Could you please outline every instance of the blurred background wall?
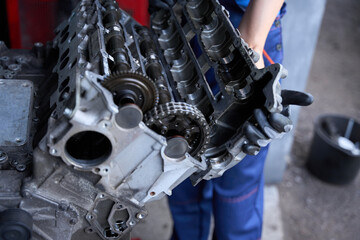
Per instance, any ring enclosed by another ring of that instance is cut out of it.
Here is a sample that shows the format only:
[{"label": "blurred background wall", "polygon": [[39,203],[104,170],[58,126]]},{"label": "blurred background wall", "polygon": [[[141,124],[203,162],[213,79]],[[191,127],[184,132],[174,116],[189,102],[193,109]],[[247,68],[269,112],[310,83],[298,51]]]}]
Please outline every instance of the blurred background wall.
[{"label": "blurred background wall", "polygon": [[[39,42],[46,43],[54,38],[54,30],[59,24],[70,16],[71,12],[80,1],[81,0],[0,0],[0,28],[1,26],[0,40],[4,41],[6,45],[12,48],[25,48],[30,49],[35,42]],[[120,7],[134,17],[137,21],[143,25],[149,25],[148,0],[117,0]]]},{"label": "blurred background wall", "polygon": [[[282,21],[283,30],[284,60],[283,64],[289,73],[288,77],[281,82],[284,89],[294,89],[300,91],[304,91],[312,64],[313,57],[325,8],[326,0],[302,0],[300,1],[287,1],[287,12]],[[269,151],[265,167],[265,183],[276,183],[282,180],[285,168],[289,158],[295,131],[291,131],[290,134],[285,135],[283,139],[272,142]],[[297,107],[292,107],[292,119],[296,128],[296,125],[300,109]]]}]

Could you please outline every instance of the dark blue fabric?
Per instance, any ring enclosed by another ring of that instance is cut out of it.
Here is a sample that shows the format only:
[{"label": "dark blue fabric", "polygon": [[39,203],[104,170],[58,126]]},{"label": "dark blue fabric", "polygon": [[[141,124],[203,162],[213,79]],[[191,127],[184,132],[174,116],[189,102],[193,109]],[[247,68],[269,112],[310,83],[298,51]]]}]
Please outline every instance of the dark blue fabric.
[{"label": "dark blue fabric", "polygon": [[[224,173],[223,177],[207,181],[202,181],[198,186],[193,187],[188,179],[173,190],[173,194],[169,199],[170,208],[174,222],[174,229],[172,240],[207,240],[210,232],[210,222],[211,216],[213,213],[215,224],[214,239],[221,240],[256,240],[261,238],[263,207],[263,189],[264,185],[263,172],[264,164],[268,149],[268,147],[264,147],[257,156],[247,156],[241,162],[231,169]],[[281,63],[283,58],[283,54],[280,19],[285,11],[284,6],[281,13],[275,21],[269,33],[265,46],[265,50],[270,56],[274,62]],[[234,26],[238,26],[241,20],[243,13],[243,9],[238,6],[234,0],[222,0],[221,3],[230,11],[230,19]],[[271,65],[265,57],[265,66]]]},{"label": "dark blue fabric", "polygon": [[262,149],[257,156],[248,156],[237,165],[229,170],[220,178],[207,181],[202,181],[198,186],[193,187],[188,179],[173,190],[173,194],[169,199],[169,203],[174,222],[173,240],[207,240],[209,235],[211,214],[214,214],[215,226],[215,237],[219,240],[256,240],[261,237],[263,204],[263,169],[268,147]]},{"label": "dark blue fabric", "polygon": [[236,4],[240,6],[245,8],[249,5],[250,1],[251,0],[235,0]]}]

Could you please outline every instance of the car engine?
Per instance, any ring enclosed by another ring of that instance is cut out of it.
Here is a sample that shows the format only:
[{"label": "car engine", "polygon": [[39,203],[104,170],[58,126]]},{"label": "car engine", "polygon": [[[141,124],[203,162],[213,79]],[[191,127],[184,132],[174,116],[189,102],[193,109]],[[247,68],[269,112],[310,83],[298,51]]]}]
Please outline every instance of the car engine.
[{"label": "car engine", "polygon": [[130,239],[131,229],[148,215],[144,204],[171,194],[172,189],[189,177],[193,183],[218,177],[245,157],[248,139],[244,133],[244,123],[252,121],[254,109],[261,108],[270,113],[282,111],[280,79],[286,77],[286,70],[279,63],[258,70],[254,64],[259,56],[242,40],[239,31],[230,24],[228,12],[215,0],[188,0],[154,1],[151,5],[151,28],[141,26],[112,0],[82,0],[67,21],[63,22],[55,31],[56,37],[46,44],[35,43],[32,49],[9,49],[0,41],[0,180],[0,239]]}]

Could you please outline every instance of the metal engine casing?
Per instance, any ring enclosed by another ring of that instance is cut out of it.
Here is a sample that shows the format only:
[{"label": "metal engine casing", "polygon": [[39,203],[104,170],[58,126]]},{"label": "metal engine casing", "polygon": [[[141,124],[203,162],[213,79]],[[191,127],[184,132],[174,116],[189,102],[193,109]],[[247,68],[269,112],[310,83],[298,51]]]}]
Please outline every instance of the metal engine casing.
[{"label": "metal engine casing", "polygon": [[[245,155],[241,149],[246,140],[242,133],[242,124],[252,117],[252,110],[261,106],[272,112],[281,110],[279,79],[287,73],[279,63],[260,70],[254,66],[255,54],[240,37],[229,21],[226,10],[216,1],[155,1],[151,29],[142,27],[110,0],[82,0],[69,19],[57,28],[55,40],[44,45],[37,42],[31,50],[10,50],[0,41],[0,98],[4,104],[0,109],[0,119],[5,125],[0,134],[0,211],[10,208],[19,208],[29,213],[33,217],[32,239],[128,239],[132,228],[148,214],[144,206],[148,202],[171,194],[172,189],[190,176],[194,183],[220,176],[227,170],[242,160]],[[210,69],[214,70],[215,79],[220,89],[218,93],[213,92],[205,76]],[[198,57],[190,41],[197,41],[202,53]],[[227,33],[219,37],[220,30]],[[196,9],[205,15],[200,16]]]}]

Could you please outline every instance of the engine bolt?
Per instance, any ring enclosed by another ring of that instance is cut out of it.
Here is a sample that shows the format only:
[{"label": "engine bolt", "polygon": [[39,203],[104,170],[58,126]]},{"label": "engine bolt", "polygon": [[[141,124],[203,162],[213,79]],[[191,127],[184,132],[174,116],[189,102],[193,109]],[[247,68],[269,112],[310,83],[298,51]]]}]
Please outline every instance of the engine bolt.
[{"label": "engine bolt", "polygon": [[52,155],[56,155],[57,154],[57,150],[53,148],[51,149],[50,150],[50,154]]},{"label": "engine bolt", "polygon": [[26,167],[24,164],[19,164],[16,166],[16,170],[20,172],[21,172],[25,171]]},{"label": "engine bolt", "polygon": [[136,218],[140,220],[145,218],[147,216],[143,213],[138,213],[136,216]]},{"label": "engine bolt", "polygon": [[71,117],[71,115],[73,111],[69,108],[65,108],[64,112],[62,113],[67,117]]}]

